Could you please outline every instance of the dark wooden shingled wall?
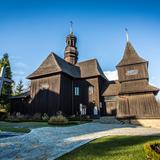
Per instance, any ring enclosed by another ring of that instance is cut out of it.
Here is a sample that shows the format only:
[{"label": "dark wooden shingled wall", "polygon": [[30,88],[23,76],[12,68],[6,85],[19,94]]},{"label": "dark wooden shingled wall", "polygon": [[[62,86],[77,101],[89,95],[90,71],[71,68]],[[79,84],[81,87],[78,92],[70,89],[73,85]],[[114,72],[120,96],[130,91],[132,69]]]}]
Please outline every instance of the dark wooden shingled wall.
[{"label": "dark wooden shingled wall", "polygon": [[74,109],[72,105],[72,87],[73,83],[72,85],[73,81],[72,78],[67,75],[63,73],[61,75],[61,81],[60,96],[60,105],[59,110],[61,110],[64,115],[70,115],[74,114]]},{"label": "dark wooden shingled wall", "polygon": [[[79,87],[80,89],[80,94],[79,96],[75,96],[74,94],[74,107],[77,112],[79,112],[79,108],[80,104],[86,105],[87,109],[87,114],[92,115],[93,115],[93,109],[94,105],[95,105],[99,107],[101,101],[102,103],[103,108],[106,105],[103,102],[103,97],[100,96],[103,88],[102,84],[99,84],[103,82],[103,78],[98,77],[100,76],[96,76],[94,77],[88,78],[77,80],[74,82],[74,87]],[[93,86],[94,90],[92,97],[92,98],[90,97],[89,92],[89,86]],[[105,114],[103,110],[102,112],[104,114]]]},{"label": "dark wooden shingled wall", "polygon": [[46,77],[41,77],[37,79],[32,80],[31,83],[31,100],[30,104],[32,107],[31,113],[46,113],[49,115],[57,114],[55,113],[59,110],[60,104],[60,87],[61,75],[59,74],[55,75],[51,75]]}]

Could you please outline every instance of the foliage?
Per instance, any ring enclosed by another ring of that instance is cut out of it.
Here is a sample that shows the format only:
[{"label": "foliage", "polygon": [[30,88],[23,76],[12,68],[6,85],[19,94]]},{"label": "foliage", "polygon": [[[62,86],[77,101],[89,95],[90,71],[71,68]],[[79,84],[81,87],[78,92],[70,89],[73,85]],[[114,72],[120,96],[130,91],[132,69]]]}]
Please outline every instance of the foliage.
[{"label": "foliage", "polygon": [[5,120],[6,117],[7,119],[7,115],[6,111],[2,110],[0,110],[0,120]]},{"label": "foliage", "polygon": [[[160,140],[159,142],[155,142],[147,143],[144,145],[144,150],[147,156],[148,160],[160,160]],[[159,148],[159,153],[158,151]]]},{"label": "foliage", "polygon": [[6,120],[16,122],[20,121],[25,119],[25,116],[19,112],[16,113],[11,115],[9,113],[8,115],[6,119]]},{"label": "foliage", "polygon": [[30,115],[26,115],[19,113],[21,112],[17,112],[11,115],[9,113],[6,119],[5,120],[5,121],[14,122],[18,122],[33,121],[42,121],[41,118],[41,114],[40,113],[36,113],[32,116]]},{"label": "foliage", "polygon": [[23,82],[24,81],[20,80],[17,85],[16,87],[15,94],[15,95],[19,95],[22,94],[23,90],[24,90],[23,87],[24,87]]},{"label": "foliage", "polygon": [[[2,90],[2,93],[0,97],[0,104],[4,106],[5,105],[9,103],[8,97],[12,92],[12,84],[5,82],[4,82]],[[3,56],[3,57],[0,61],[0,71],[2,67],[6,67],[6,71],[5,78],[12,79],[12,75],[11,68],[9,60],[9,57],[7,53],[6,52]]]},{"label": "foliage", "polygon": [[71,121],[92,121],[92,120],[89,115],[85,115],[81,116],[77,115],[78,116],[73,115],[67,118]]},{"label": "foliage", "polygon": [[49,118],[49,117],[45,112],[42,116],[42,120],[47,120],[48,122]]},{"label": "foliage", "polygon": [[35,113],[32,118],[34,120],[41,120],[41,113]]},{"label": "foliage", "polygon": [[55,116],[51,116],[48,122],[50,124],[67,124],[68,123],[68,119],[62,115],[59,115]]},{"label": "foliage", "polygon": [[160,136],[108,136],[110,137],[105,137],[94,140],[87,144],[82,146],[75,150],[57,159],[62,160],[108,160],[145,160],[146,158],[146,156],[143,147],[144,143],[150,142],[151,141],[160,140]]},{"label": "foliage", "polygon": [[6,112],[10,112],[10,103],[6,103],[8,104],[2,104],[4,105],[0,104],[0,112],[2,110]]}]

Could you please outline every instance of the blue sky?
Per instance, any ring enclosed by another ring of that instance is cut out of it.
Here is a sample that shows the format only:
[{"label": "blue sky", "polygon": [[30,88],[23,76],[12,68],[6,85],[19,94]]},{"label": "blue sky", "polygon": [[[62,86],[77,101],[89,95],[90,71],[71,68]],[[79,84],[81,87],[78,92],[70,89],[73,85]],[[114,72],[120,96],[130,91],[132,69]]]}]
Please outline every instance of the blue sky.
[{"label": "blue sky", "polygon": [[74,23],[73,30],[78,39],[79,62],[80,61],[92,58],[97,58],[101,66],[104,71],[114,71],[116,65],[120,60],[122,58],[126,42],[125,31],[123,30],[127,27],[129,31],[129,39],[138,53],[144,58],[149,61],[149,66],[150,82],[160,88],[160,28],[160,1],[152,0],[0,0],[0,56],[2,56],[6,51],[10,57],[14,79],[17,81],[21,79],[24,80],[26,76],[34,71],[48,55],[51,50],[60,56],[63,57],[65,45],[65,38],[69,31],[69,23],[72,19]]}]

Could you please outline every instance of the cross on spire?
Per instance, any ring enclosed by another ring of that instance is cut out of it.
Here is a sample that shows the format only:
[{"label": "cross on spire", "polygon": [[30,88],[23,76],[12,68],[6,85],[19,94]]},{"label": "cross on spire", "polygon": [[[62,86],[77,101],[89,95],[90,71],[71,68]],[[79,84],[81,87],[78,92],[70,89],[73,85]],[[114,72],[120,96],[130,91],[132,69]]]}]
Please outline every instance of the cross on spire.
[{"label": "cross on spire", "polygon": [[74,22],[70,21],[70,34],[73,34],[73,23]]},{"label": "cross on spire", "polygon": [[127,43],[129,41],[129,37],[128,30],[129,29],[125,28],[126,36]]}]

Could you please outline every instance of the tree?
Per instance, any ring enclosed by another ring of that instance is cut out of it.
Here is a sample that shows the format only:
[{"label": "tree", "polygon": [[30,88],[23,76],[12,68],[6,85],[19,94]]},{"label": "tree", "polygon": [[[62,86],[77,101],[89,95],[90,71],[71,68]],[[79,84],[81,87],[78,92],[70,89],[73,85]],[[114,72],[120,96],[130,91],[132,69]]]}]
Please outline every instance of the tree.
[{"label": "tree", "polygon": [[[12,91],[12,84],[10,83],[4,82],[1,95],[0,98],[0,103],[1,105],[5,105],[9,103],[8,97],[11,95]],[[3,66],[4,68],[5,66],[6,70],[5,78],[12,79],[12,75],[11,68],[10,64],[9,59],[8,53],[5,53],[0,61],[0,71]]]},{"label": "tree", "polygon": [[23,91],[24,90],[23,87],[24,87],[23,82],[24,81],[20,80],[16,87],[16,92],[15,90],[16,95],[20,95]]}]

